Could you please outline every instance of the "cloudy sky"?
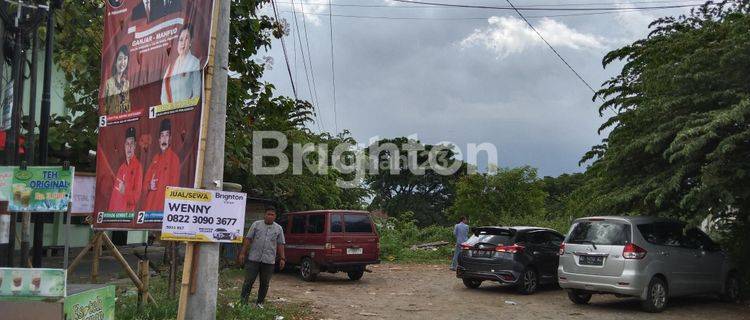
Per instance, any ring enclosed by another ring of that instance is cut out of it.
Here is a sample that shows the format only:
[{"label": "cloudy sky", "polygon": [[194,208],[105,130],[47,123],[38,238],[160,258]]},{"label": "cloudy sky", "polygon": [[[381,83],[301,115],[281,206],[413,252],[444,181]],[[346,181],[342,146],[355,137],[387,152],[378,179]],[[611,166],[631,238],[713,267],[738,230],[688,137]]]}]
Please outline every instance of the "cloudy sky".
[{"label": "cloudy sky", "polygon": [[[373,137],[416,136],[425,143],[453,142],[465,150],[468,143],[492,143],[497,147],[499,166],[506,167],[529,165],[538,168],[541,175],[554,175],[585,170],[577,165],[582,155],[603,138],[596,132],[603,119],[599,117],[591,92],[513,11],[503,10],[448,8],[399,3],[388,0],[336,0],[330,8],[325,0],[294,0],[304,55],[308,57],[304,28],[306,24],[310,56],[318,99],[316,104],[318,121],[312,128],[330,131],[349,129],[358,142],[367,142]],[[595,89],[619,70],[619,64],[603,69],[601,59],[608,51],[646,36],[648,23],[658,17],[688,12],[689,8],[659,10],[632,10],[591,15],[602,11],[522,11],[537,30]],[[513,3],[520,8],[550,5],[560,8],[626,8],[698,4],[693,0],[568,0],[517,0]],[[311,100],[297,31],[294,24],[292,0],[278,0],[279,17],[288,21],[290,34],[284,38],[299,98]],[[276,84],[279,94],[293,95],[280,42],[275,40],[272,50],[261,54],[273,58],[273,69],[266,72],[264,80]],[[336,105],[334,113],[331,62],[329,9],[333,8],[333,23]],[[508,3],[498,0],[434,0],[434,2],[504,6]]]}]

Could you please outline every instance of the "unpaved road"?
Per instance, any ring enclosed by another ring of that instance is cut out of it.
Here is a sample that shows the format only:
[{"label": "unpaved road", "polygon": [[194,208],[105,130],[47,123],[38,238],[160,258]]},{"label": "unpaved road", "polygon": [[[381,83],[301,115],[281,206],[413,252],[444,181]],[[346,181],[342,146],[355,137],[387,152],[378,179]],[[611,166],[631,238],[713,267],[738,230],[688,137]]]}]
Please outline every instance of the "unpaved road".
[{"label": "unpaved road", "polygon": [[280,299],[295,302],[310,302],[315,310],[314,319],[427,319],[431,320],[446,319],[597,319],[674,319],[685,320],[692,319],[711,320],[750,319],[750,306],[725,304],[712,297],[694,297],[673,299],[666,311],[660,314],[650,314],[640,311],[638,300],[622,299],[607,295],[595,296],[589,306],[576,306],[569,301],[564,291],[556,288],[547,288],[536,294],[529,296],[518,295],[512,289],[486,282],[477,290],[466,289],[458,278],[443,265],[391,264],[371,266],[373,273],[368,273],[358,282],[350,282],[344,273],[321,275],[316,283],[303,282],[295,273],[290,272],[274,275],[268,300]]}]

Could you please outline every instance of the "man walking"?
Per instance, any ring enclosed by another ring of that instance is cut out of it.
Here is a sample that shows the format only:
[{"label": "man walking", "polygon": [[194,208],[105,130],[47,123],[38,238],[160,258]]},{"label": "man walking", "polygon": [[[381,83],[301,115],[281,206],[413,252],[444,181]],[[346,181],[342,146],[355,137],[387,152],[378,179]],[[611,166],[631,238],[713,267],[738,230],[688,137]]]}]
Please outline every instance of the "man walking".
[{"label": "man walking", "polygon": [[465,216],[462,216],[458,224],[454,225],[454,235],[456,239],[456,243],[455,250],[450,268],[450,270],[455,271],[457,267],[458,259],[459,255],[461,251],[461,244],[467,241],[469,232],[469,226],[466,224],[468,220]]},{"label": "man walking", "polygon": [[279,224],[275,223],[276,213],[273,208],[266,209],[264,219],[254,222],[249,229],[238,257],[240,264],[245,264],[245,268],[246,274],[241,294],[241,302],[246,303],[253,285],[257,277],[260,276],[260,282],[256,307],[262,308],[268,289],[276,260],[277,255],[280,257],[279,262],[279,267],[283,269],[286,261],[285,257],[284,248],[285,240],[282,228]]}]

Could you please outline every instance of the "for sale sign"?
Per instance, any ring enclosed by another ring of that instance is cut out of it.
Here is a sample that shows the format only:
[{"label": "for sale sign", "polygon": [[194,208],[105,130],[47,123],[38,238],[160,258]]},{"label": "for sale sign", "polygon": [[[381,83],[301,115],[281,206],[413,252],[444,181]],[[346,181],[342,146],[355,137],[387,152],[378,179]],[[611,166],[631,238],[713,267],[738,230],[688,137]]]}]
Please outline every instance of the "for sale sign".
[{"label": "for sale sign", "polygon": [[246,194],[242,193],[183,188],[173,187],[167,187],[165,197],[161,239],[175,241],[216,242],[241,243],[243,234],[246,198]]}]

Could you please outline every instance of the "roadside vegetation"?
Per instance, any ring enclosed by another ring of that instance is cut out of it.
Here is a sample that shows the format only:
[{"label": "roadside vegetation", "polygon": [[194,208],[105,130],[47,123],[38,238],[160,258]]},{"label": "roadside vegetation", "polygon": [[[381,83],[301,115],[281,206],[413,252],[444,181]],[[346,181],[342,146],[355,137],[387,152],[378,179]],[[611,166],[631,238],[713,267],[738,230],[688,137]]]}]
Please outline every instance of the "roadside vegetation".
[{"label": "roadside vegetation", "polygon": [[[219,281],[219,288],[217,300],[217,319],[243,319],[276,320],[279,315],[286,320],[301,320],[312,319],[310,306],[306,304],[300,304],[277,301],[267,301],[263,309],[258,309],[252,303],[246,304],[238,304],[243,276],[242,271],[238,269],[227,269],[221,273]],[[149,288],[158,304],[148,304],[142,308],[138,308],[137,295],[135,290],[128,286],[128,291],[118,291],[116,309],[117,319],[132,320],[158,320],[175,319],[177,314],[178,301],[177,297],[169,299],[166,278],[153,278]],[[254,301],[255,296],[251,295],[249,301]]]}]

